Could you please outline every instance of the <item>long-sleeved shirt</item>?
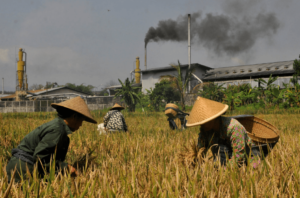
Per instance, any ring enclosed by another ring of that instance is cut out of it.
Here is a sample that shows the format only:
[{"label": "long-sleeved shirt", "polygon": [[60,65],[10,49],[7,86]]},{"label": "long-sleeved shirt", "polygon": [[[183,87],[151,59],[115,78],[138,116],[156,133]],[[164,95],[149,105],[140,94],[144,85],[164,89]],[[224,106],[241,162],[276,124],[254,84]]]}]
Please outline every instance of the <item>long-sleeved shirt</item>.
[{"label": "long-sleeved shirt", "polygon": [[41,161],[44,168],[49,169],[50,161],[51,157],[54,156],[56,150],[55,159],[55,163],[56,169],[62,169],[67,167],[67,163],[63,162],[65,159],[68,149],[70,141],[69,137],[67,135],[73,133],[62,118],[55,118],[55,119],[38,127],[25,136],[18,146],[17,148],[22,150],[33,156],[35,161]]},{"label": "long-sleeved shirt", "polygon": [[[246,148],[247,144],[250,147],[255,145],[253,141],[251,140],[247,134],[245,129],[242,124],[241,124],[235,119],[228,117],[222,117],[221,115],[221,124],[220,131],[214,133],[212,132],[201,132],[199,133],[198,142],[198,146],[199,148],[204,147],[208,148],[214,144],[219,144],[221,143],[233,149],[233,154],[231,160],[230,158],[228,163],[231,164],[234,162],[239,163],[239,162],[243,162],[247,159],[246,156]],[[252,158],[251,157],[250,162],[250,163],[254,161],[256,159]]]},{"label": "long-sleeved shirt", "polygon": [[127,131],[127,126],[124,118],[121,112],[117,110],[110,110],[104,117],[104,127],[106,127],[108,129],[118,130],[122,130]]}]

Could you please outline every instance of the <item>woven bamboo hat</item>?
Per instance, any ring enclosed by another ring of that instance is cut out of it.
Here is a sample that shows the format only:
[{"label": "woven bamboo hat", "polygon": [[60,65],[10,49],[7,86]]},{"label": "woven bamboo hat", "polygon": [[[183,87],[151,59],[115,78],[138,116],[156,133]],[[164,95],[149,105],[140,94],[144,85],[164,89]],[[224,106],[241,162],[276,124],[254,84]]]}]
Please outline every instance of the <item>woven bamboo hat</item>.
[{"label": "woven bamboo hat", "polygon": [[215,101],[200,97],[197,97],[197,99],[195,102],[190,114],[188,118],[188,122],[187,122],[186,126],[189,127],[200,125],[202,125],[216,118],[224,113],[228,109],[228,105],[223,104]]},{"label": "woven bamboo hat", "polygon": [[247,134],[253,141],[261,143],[274,143],[278,141],[279,137],[279,130],[274,126],[268,122],[264,120],[254,116],[252,117],[248,117],[234,118],[236,119],[243,125],[247,132]]},{"label": "woven bamboo hat", "polygon": [[111,109],[110,107],[110,110],[119,109],[123,109],[125,108],[120,105],[116,103],[115,104]]},{"label": "woven bamboo hat", "polygon": [[84,120],[91,123],[97,124],[97,121],[94,120],[88,108],[88,107],[83,99],[79,96],[74,98],[73,98],[69,100],[59,103],[52,103],[51,106],[56,109],[58,107],[63,107],[74,111],[78,113],[79,113],[85,117],[85,119]]},{"label": "woven bamboo hat", "polygon": [[[178,106],[172,103],[168,103],[167,105],[166,103],[165,110],[165,115],[169,116],[167,117],[175,118],[177,115],[177,111],[175,110],[174,109],[178,109],[179,109]],[[173,109],[172,110],[171,108],[175,108]],[[172,107],[170,108],[168,108],[168,107]]]}]

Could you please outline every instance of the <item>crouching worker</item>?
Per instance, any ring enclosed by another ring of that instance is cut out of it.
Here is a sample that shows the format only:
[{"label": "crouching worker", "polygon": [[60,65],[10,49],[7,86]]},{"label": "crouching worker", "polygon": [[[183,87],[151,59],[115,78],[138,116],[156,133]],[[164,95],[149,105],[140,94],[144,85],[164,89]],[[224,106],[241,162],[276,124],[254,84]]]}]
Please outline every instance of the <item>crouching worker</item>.
[{"label": "crouching worker", "polygon": [[127,126],[124,118],[121,112],[121,111],[125,108],[116,103],[104,117],[104,126],[106,131],[109,132],[117,132],[115,131],[123,132],[123,131],[127,132]]},{"label": "crouching worker", "polygon": [[93,119],[87,106],[83,99],[81,97],[77,97],[60,103],[52,103],[51,106],[56,109],[58,117],[53,120],[38,127],[25,136],[18,146],[12,150],[12,156],[6,167],[9,183],[11,179],[11,175],[15,168],[17,169],[15,176],[15,182],[21,182],[21,174],[24,179],[30,174],[32,173],[36,164],[40,177],[44,177],[45,173],[48,173],[50,169],[50,162],[55,155],[55,170],[57,174],[60,171],[68,171],[73,176],[77,175],[76,169],[70,165],[64,162],[68,149],[70,141],[68,135],[78,130],[84,120],[85,121],[96,124],[97,122]]},{"label": "crouching worker", "polygon": [[[236,120],[230,117],[226,117],[220,116],[227,111],[228,105],[200,97],[198,97],[192,109],[186,125],[187,127],[200,126],[200,132],[198,138],[198,148],[205,148],[206,152],[212,145],[212,152],[214,155],[216,160],[218,155],[220,161],[222,165],[225,165],[237,163],[239,165],[248,163],[248,156],[250,148],[255,145],[251,139],[247,134],[245,129],[243,125]],[[259,160],[259,156],[253,156],[249,158],[249,162],[254,166],[252,167],[257,167]]]}]

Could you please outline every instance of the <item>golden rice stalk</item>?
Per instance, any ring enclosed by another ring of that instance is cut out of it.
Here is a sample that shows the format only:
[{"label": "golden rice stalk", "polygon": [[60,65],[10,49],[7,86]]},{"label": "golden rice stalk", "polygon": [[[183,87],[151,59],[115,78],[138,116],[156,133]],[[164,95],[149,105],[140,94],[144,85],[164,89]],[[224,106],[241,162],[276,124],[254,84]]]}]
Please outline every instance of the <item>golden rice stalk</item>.
[{"label": "golden rice stalk", "polygon": [[180,152],[179,155],[179,161],[184,164],[188,166],[196,167],[196,164],[200,164],[204,162],[204,158],[207,151],[208,150],[204,147],[203,147],[199,149],[194,141],[191,141],[190,143],[190,147],[183,146],[185,150]]},{"label": "golden rice stalk", "polygon": [[15,167],[15,169],[11,177],[11,180],[9,185],[3,196],[3,198],[7,198],[9,196],[10,192],[10,190],[12,186],[14,180],[14,176],[17,169]]},{"label": "golden rice stalk", "polygon": [[75,160],[72,164],[72,166],[78,169],[78,170],[82,170],[86,168],[87,169],[91,164],[95,164],[96,162],[95,163],[96,156],[92,156],[92,155],[94,152],[96,148],[96,146],[93,146],[93,148],[88,148],[88,151],[82,156],[77,158],[77,160]]}]

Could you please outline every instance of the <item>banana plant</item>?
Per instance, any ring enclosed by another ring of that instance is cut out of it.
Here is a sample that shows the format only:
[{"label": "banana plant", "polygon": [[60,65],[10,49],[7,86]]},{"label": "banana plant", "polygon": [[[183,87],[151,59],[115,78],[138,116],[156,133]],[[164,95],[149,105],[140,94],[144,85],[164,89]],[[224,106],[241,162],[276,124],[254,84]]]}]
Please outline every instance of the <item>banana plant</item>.
[{"label": "banana plant", "polygon": [[230,91],[226,92],[225,91],[225,95],[224,102],[229,105],[231,111],[234,110],[234,107],[242,103],[242,100],[240,98],[244,93],[245,92],[234,93]]}]

